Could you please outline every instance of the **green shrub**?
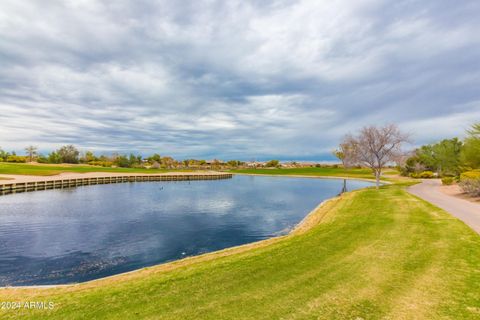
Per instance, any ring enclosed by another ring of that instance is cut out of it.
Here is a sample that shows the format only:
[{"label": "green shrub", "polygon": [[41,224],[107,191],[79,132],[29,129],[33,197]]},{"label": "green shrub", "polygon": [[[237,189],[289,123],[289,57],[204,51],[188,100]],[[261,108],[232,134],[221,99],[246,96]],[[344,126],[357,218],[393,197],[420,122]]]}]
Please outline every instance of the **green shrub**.
[{"label": "green shrub", "polygon": [[480,170],[471,170],[473,171],[468,171],[461,174],[461,179],[480,179]]},{"label": "green shrub", "polygon": [[406,167],[398,167],[397,169],[400,173],[401,176],[409,177],[407,176],[411,175]]},{"label": "green shrub", "polygon": [[455,182],[455,178],[453,177],[445,177],[441,179],[443,185],[451,185]]},{"label": "green shrub", "polygon": [[414,178],[429,179],[434,177],[435,176],[433,172],[431,171],[424,171],[420,173],[412,173],[411,172],[410,177]]},{"label": "green shrub", "polygon": [[113,162],[109,161],[89,161],[88,164],[91,165],[95,166],[110,167],[113,165]]},{"label": "green shrub", "polygon": [[474,171],[470,171],[462,173],[460,178],[460,182],[459,184],[463,191],[468,194],[474,196],[480,196],[480,170],[472,170]]},{"label": "green shrub", "polygon": [[48,158],[42,155],[38,155],[37,159],[35,160],[39,163],[48,163]]},{"label": "green shrub", "polygon": [[268,161],[265,165],[267,167],[279,167],[280,163],[279,164],[279,160],[272,160]]},{"label": "green shrub", "polygon": [[431,171],[425,171],[421,172],[418,176],[420,178],[425,179],[429,179],[434,177],[434,173]]},{"label": "green shrub", "polygon": [[7,157],[7,162],[20,163],[26,163],[27,161],[27,157],[23,156],[21,156],[11,155]]}]

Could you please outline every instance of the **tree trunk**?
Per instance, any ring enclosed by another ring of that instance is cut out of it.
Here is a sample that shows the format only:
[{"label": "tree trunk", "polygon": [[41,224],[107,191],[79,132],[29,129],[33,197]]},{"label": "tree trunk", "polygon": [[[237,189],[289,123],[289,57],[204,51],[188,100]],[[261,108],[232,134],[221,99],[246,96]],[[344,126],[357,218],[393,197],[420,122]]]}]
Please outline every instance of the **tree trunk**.
[{"label": "tree trunk", "polygon": [[380,183],[380,179],[381,171],[379,170],[375,170],[376,185],[376,189],[379,189]]}]

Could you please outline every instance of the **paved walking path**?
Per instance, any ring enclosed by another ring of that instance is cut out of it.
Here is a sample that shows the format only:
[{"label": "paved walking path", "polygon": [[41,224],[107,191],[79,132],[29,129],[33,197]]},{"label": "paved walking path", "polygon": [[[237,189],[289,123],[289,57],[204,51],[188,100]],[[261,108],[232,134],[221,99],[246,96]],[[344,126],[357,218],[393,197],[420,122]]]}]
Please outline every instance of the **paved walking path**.
[{"label": "paved walking path", "polygon": [[480,234],[480,204],[476,203],[453,196],[444,193],[440,191],[441,183],[440,179],[432,179],[428,180],[425,180],[421,183],[408,188],[409,192],[443,209],[464,222],[474,230]]}]

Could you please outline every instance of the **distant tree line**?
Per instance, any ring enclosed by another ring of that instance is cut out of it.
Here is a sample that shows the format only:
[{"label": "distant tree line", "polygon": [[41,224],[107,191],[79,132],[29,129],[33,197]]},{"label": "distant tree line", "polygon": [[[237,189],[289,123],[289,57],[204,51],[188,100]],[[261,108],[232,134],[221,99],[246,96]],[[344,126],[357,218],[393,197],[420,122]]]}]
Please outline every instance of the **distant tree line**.
[{"label": "distant tree line", "polygon": [[403,174],[413,177],[428,178],[435,176],[441,177],[444,184],[452,184],[456,182],[460,185],[463,191],[473,196],[480,196],[480,123],[476,123],[467,132],[467,137],[463,140],[456,138],[442,140],[436,143],[425,145],[415,150],[411,156],[406,159],[405,164],[401,169]]},{"label": "distant tree line", "polygon": [[245,162],[237,160],[230,160],[226,162],[216,159],[210,161],[202,159],[187,159],[179,161],[169,156],[162,156],[157,153],[147,157],[133,153],[127,154],[114,153],[111,155],[96,155],[93,151],[80,152],[74,145],[66,145],[45,155],[38,152],[37,146],[29,146],[25,148],[25,155],[17,155],[14,151],[10,152],[3,151],[0,147],[0,162],[8,162],[19,163],[34,162],[48,164],[60,164],[64,163],[71,164],[84,164],[107,167],[137,168],[168,169],[184,168],[211,169],[236,168],[244,166]]},{"label": "distant tree line", "polygon": [[417,178],[442,178],[443,184],[450,184],[458,182],[465,192],[480,197],[480,123],[475,123],[467,132],[467,137],[463,140],[458,138],[444,139],[435,143],[424,145],[410,152],[402,151],[402,144],[409,141],[408,136],[400,132],[395,125],[388,125],[384,127],[365,127],[356,135],[347,135],[333,153],[342,163],[345,168],[357,165],[371,168],[377,181],[378,186],[382,170],[385,166],[395,163],[402,175]]},{"label": "distant tree line", "polygon": [[413,151],[411,155],[405,160],[405,164],[401,168],[402,174],[405,175],[416,177],[426,171],[434,173],[437,177],[459,177],[464,172],[480,169],[480,122],[471,127],[467,132],[467,136],[463,141],[458,138],[445,139],[435,143],[425,145]]},{"label": "distant tree line", "polygon": [[[226,169],[261,167],[279,168],[282,166],[279,160],[272,160],[262,163],[247,164],[246,162],[238,160],[229,160],[225,162],[217,159],[212,160],[196,159],[191,159],[177,160],[169,156],[162,156],[157,153],[147,157],[133,153],[127,154],[114,153],[111,155],[97,155],[91,151],[80,152],[74,145],[66,145],[45,155],[38,152],[37,146],[29,146],[25,148],[25,155],[20,156],[13,152],[5,152],[0,147],[0,162],[14,162],[19,163],[34,162],[48,164],[60,164],[64,163],[71,164],[84,164],[107,167],[138,168],[165,169],[192,168],[190,169],[211,169],[215,170]],[[291,163],[288,167],[292,167]]]},{"label": "distant tree line", "polygon": [[20,163],[25,162],[27,161],[27,157],[23,156],[17,156],[17,155],[14,151],[10,152],[7,152],[1,149],[0,150],[0,161],[9,162]]}]

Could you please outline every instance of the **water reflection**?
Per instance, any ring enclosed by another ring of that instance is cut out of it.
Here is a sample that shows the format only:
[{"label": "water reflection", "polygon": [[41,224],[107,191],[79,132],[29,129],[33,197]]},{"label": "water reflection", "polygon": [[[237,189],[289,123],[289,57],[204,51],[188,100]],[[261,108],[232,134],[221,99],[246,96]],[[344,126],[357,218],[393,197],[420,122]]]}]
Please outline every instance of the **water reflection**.
[{"label": "water reflection", "polygon": [[7,195],[0,197],[0,285],[52,284],[83,281],[132,270],[142,267],[263,239],[287,232],[321,201],[334,196],[341,190],[351,190],[370,185],[366,182],[353,181],[268,177],[237,176],[229,180],[169,182],[147,182],[89,186],[67,189]]},{"label": "water reflection", "polygon": [[339,194],[337,195],[340,195],[348,191],[347,186],[347,179],[343,179],[343,183],[342,188]]}]

